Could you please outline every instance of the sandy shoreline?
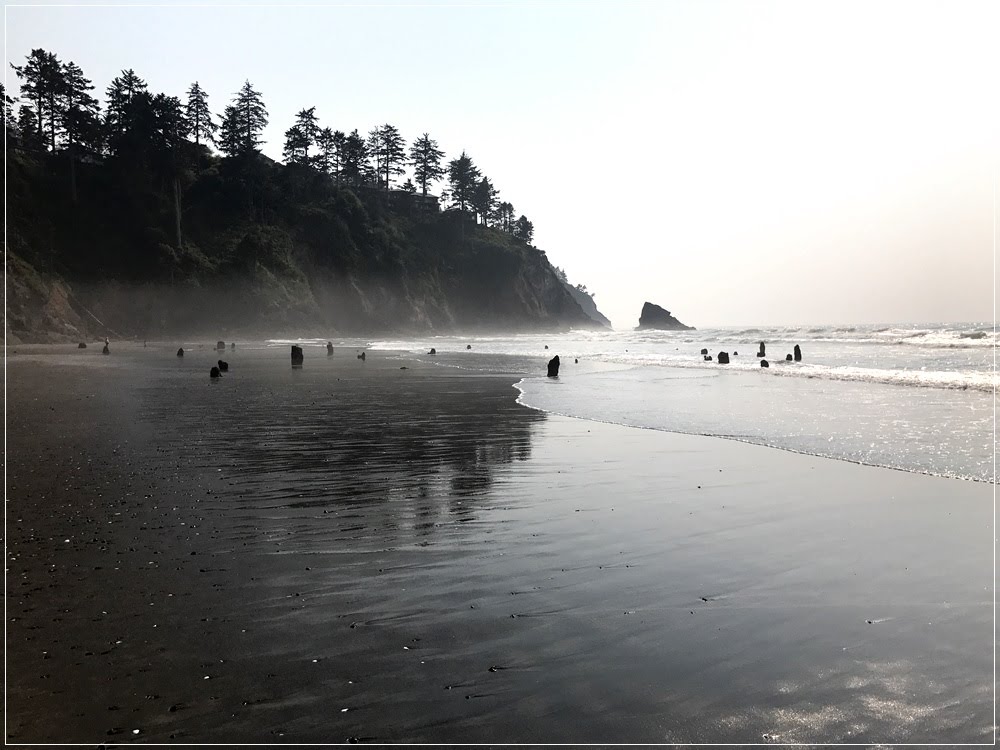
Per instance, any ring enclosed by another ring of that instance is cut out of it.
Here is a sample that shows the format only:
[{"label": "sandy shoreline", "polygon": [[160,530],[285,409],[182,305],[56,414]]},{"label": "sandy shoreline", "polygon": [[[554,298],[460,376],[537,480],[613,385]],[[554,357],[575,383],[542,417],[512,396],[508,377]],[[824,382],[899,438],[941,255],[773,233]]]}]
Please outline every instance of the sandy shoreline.
[{"label": "sandy shoreline", "polygon": [[318,347],[309,349],[304,370],[291,371],[286,350],[226,352],[233,372],[216,384],[206,374],[216,354],[200,349],[179,360],[164,347],[122,349],[110,357],[51,346],[8,358],[7,742],[395,742],[990,742],[993,734],[992,490],[988,485],[882,470],[710,438],[676,435],[546,415],[515,404],[514,376],[472,374],[379,352],[361,364],[349,348],[328,359]]}]

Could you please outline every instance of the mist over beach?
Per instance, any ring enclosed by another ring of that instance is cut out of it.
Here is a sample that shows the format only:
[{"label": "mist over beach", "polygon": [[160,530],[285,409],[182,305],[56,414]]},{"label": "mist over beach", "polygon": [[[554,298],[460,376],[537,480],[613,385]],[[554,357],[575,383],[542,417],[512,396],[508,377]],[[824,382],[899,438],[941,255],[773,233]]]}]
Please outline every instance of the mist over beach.
[{"label": "mist over beach", "polygon": [[693,4],[305,7],[10,7],[6,16],[5,471],[5,739],[8,744],[923,744],[995,744],[996,326],[993,313],[997,99],[991,96],[996,4],[731,2]]}]

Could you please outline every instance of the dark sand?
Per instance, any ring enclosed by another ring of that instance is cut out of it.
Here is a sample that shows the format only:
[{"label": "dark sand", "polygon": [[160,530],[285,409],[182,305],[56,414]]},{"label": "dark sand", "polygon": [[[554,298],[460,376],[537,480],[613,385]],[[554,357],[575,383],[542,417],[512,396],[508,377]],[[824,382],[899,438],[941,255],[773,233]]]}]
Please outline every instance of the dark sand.
[{"label": "dark sand", "polygon": [[8,359],[7,610],[7,742],[389,742],[991,742],[993,734],[992,486],[875,469],[715,439],[666,434],[543,415],[515,404],[514,376],[483,376],[372,352],[363,364],[348,347],[328,360],[322,347],[307,347],[304,370],[291,370],[287,349],[226,351],[232,372],[213,384],[207,372],[218,356],[206,346],[177,359],[176,344],[147,348],[112,346],[112,356],[68,347],[22,348]]}]

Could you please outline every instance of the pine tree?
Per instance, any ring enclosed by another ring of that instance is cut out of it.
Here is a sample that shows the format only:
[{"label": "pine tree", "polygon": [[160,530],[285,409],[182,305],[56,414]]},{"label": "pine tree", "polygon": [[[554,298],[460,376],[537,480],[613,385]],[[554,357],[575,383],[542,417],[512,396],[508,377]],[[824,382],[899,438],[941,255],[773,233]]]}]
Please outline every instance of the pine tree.
[{"label": "pine tree", "polygon": [[336,146],[334,132],[328,127],[319,130],[316,137],[316,144],[318,152],[314,159],[314,165],[322,173],[329,175],[334,168],[334,164],[336,159]]},{"label": "pine tree", "polygon": [[361,186],[365,177],[365,168],[369,158],[366,142],[355,128],[344,140],[341,173],[344,182],[353,187]]},{"label": "pine tree", "polygon": [[346,143],[346,137],[344,133],[338,130],[333,132],[333,159],[331,167],[338,188],[341,183]]},{"label": "pine tree", "polygon": [[283,158],[287,164],[292,164],[307,165],[309,161],[308,153],[309,139],[298,124],[288,129],[285,133],[285,142],[283,152]]},{"label": "pine tree", "polygon": [[61,112],[60,99],[63,86],[62,67],[56,55],[39,48],[32,50],[23,66],[11,66],[22,82],[21,87],[21,96],[32,102],[35,122],[30,131],[33,135],[34,145],[44,147],[44,140],[47,136],[49,149],[55,151],[57,123],[60,119]]},{"label": "pine tree", "polygon": [[533,236],[533,224],[522,214],[515,223],[513,233],[514,237],[529,244],[532,242]]},{"label": "pine tree", "polygon": [[473,207],[481,219],[484,226],[489,226],[489,220],[493,215],[495,207],[497,191],[488,178],[484,176],[476,185],[473,191],[471,201]]},{"label": "pine tree", "polygon": [[113,153],[117,152],[117,142],[134,127],[136,112],[133,105],[136,99],[142,95],[148,95],[148,90],[145,81],[138,77],[132,69],[122,71],[121,75],[113,79],[106,92],[106,100],[105,127],[107,131],[109,148]]},{"label": "pine tree", "polygon": [[401,175],[405,173],[404,164],[406,156],[405,141],[401,136],[397,128],[387,123],[377,130],[382,158],[382,175],[384,175],[383,185],[387,191],[391,189],[392,175]]},{"label": "pine tree", "polygon": [[460,157],[448,163],[448,170],[452,199],[462,211],[466,210],[467,205],[471,204],[476,186],[480,179],[480,173],[469,156],[463,151]]},{"label": "pine tree", "polygon": [[261,135],[268,122],[268,115],[260,93],[253,89],[251,82],[247,81],[234,96],[233,103],[225,108],[220,133],[220,147],[228,156],[245,155],[259,152],[259,147],[263,142]]},{"label": "pine tree", "polygon": [[498,205],[497,214],[499,228],[506,233],[512,233],[514,228],[514,208],[512,204],[508,202],[502,202]]},{"label": "pine tree", "polygon": [[13,112],[13,108],[14,100],[8,95],[4,84],[0,82],[0,94],[3,100],[3,113],[6,137],[8,143],[16,140],[18,132],[17,121]]},{"label": "pine tree", "polygon": [[207,143],[215,143],[214,136],[218,129],[218,125],[213,122],[212,115],[207,103],[208,96],[196,80],[190,87],[187,93],[188,98],[185,110],[186,118],[190,127],[190,133],[194,136],[196,145],[200,146],[203,140]]},{"label": "pine tree", "polygon": [[319,132],[319,128],[315,112],[315,106],[298,112],[296,116],[296,127],[299,131],[303,139],[304,146],[302,163],[309,164],[310,160],[308,151],[311,146],[315,144]]},{"label": "pine tree", "polygon": [[85,77],[81,68],[71,61],[63,66],[63,99],[61,128],[70,157],[70,186],[72,199],[75,203],[77,199],[76,170],[77,152],[81,147],[85,150],[96,151],[100,144],[99,107],[97,100],[88,93],[95,88],[90,80]]},{"label": "pine tree", "polygon": [[421,188],[423,197],[427,195],[429,184],[441,178],[446,172],[440,161],[445,154],[437,148],[437,142],[431,139],[428,133],[425,133],[413,143],[410,150],[410,159],[414,169],[414,177]]},{"label": "pine tree", "polygon": [[364,182],[377,188],[381,186],[381,178],[383,171],[383,153],[380,129],[376,127],[369,132],[367,139],[365,143],[368,157],[362,167],[363,176]]}]

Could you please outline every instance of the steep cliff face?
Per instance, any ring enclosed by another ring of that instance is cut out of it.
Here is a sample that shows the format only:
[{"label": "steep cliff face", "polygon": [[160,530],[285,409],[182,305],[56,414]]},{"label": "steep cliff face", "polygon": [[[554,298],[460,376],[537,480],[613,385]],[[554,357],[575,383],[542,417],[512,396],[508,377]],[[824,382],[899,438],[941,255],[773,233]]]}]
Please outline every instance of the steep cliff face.
[{"label": "steep cliff face", "polygon": [[162,334],[217,333],[317,335],[476,330],[553,330],[596,325],[556,276],[544,253],[509,234],[477,225],[468,213],[425,211],[384,192],[343,189],[321,175],[260,160],[252,170],[231,161],[213,161],[185,187],[182,239],[177,236],[172,195],[153,183],[138,183],[127,189],[110,166],[79,166],[79,202],[71,202],[53,166],[14,159],[9,169],[8,332],[23,340],[69,339],[108,335],[153,338]]},{"label": "steep cliff face", "polygon": [[579,305],[584,312],[595,322],[607,328],[611,328],[611,322],[598,309],[592,296],[580,290],[566,282],[565,285],[570,294]]},{"label": "steep cliff face", "polygon": [[668,311],[661,307],[647,301],[645,302],[640,315],[639,325],[636,330],[652,329],[655,330],[695,330],[693,327],[683,324]]}]

